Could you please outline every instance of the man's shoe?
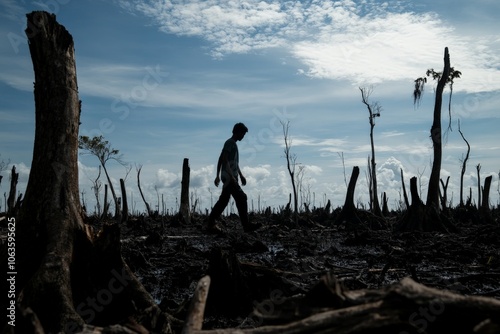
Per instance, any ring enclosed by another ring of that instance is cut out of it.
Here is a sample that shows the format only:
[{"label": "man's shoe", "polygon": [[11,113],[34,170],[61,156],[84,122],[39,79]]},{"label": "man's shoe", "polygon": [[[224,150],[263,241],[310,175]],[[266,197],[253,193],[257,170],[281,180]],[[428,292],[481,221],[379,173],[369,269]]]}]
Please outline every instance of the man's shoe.
[{"label": "man's shoe", "polygon": [[208,224],[208,225],[207,229],[208,233],[215,234],[223,234],[223,231],[221,227],[217,224],[213,223],[214,224]]},{"label": "man's shoe", "polygon": [[244,224],[243,228],[245,232],[251,232],[255,231],[261,227],[262,227],[262,224],[260,223],[249,223],[245,225]]}]

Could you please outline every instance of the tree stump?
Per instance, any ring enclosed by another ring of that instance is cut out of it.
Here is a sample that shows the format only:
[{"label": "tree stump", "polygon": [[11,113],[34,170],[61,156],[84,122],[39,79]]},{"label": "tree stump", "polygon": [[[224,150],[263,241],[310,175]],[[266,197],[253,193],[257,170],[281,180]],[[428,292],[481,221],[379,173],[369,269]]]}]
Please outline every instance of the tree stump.
[{"label": "tree stump", "polygon": [[480,214],[481,221],[484,223],[490,224],[494,224],[494,220],[492,215],[491,214],[490,205],[489,200],[490,202],[490,197],[489,197],[492,179],[492,175],[486,177],[484,183],[484,185],[482,193],[482,202],[479,210]]},{"label": "tree stump", "polygon": [[[23,314],[33,314],[29,318],[34,332],[75,332],[81,330],[85,323],[107,325],[130,322],[132,317],[139,317],[157,306],[121,258],[119,226],[107,227],[95,237],[88,225],[84,224],[78,189],[78,137],[80,110],[72,36],[56,20],[55,15],[38,11],[27,14],[28,22],[27,34],[35,75],[35,99],[36,123],[33,159],[24,202],[17,220],[17,230],[16,267],[11,269],[17,271],[16,284],[16,295],[20,322]],[[153,325],[148,317],[142,317],[142,323],[151,330],[159,328],[164,332],[168,332],[168,319],[164,317]],[[7,269],[7,258],[2,256],[2,266]],[[4,291],[8,291],[3,280]]]},{"label": "tree stump", "polygon": [[357,210],[354,203],[354,194],[357,180],[359,176],[360,171],[358,166],[354,166],[353,169],[348,186],[345,202],[339,215],[336,220],[335,219],[336,224],[345,224],[347,228],[355,228],[363,224],[357,214]]},{"label": "tree stump", "polygon": [[433,232],[431,231],[447,232],[455,229],[449,217],[445,216],[443,212],[439,212],[434,206],[424,205],[419,196],[417,185],[417,178],[413,176],[410,180],[410,191],[412,199],[411,205],[402,218],[397,224],[395,228],[396,231],[414,231]]}]

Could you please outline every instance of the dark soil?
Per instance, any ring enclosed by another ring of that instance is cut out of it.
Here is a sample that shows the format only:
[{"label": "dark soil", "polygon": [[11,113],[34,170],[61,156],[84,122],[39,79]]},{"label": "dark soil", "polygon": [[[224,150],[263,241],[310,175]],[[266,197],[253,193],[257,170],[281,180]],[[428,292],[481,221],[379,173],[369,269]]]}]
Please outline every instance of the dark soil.
[{"label": "dark soil", "polygon": [[[255,232],[244,233],[237,216],[224,217],[220,224],[223,228],[223,234],[210,234],[206,231],[205,217],[194,215],[190,225],[181,225],[176,217],[134,218],[122,226],[122,249],[124,258],[163,310],[180,320],[185,319],[190,301],[198,281],[205,275],[210,275],[211,281],[203,329],[222,328],[245,328],[258,326],[273,319],[275,308],[264,301],[303,296],[327,273],[334,274],[346,290],[380,289],[408,277],[426,286],[449,290],[465,295],[486,296],[500,300],[500,220],[496,218],[484,225],[475,213],[468,215],[458,212],[452,220],[457,231],[447,233],[427,232],[395,232],[392,227],[401,217],[395,213],[390,217],[386,228],[374,230],[357,226],[356,231],[343,224],[333,224],[338,210],[331,214],[303,214],[297,226],[284,214],[251,215],[251,220],[261,222],[264,226]],[[255,310],[266,317],[255,318]],[[498,210],[492,213],[493,217],[500,217]],[[179,333],[182,327],[172,328]]]}]

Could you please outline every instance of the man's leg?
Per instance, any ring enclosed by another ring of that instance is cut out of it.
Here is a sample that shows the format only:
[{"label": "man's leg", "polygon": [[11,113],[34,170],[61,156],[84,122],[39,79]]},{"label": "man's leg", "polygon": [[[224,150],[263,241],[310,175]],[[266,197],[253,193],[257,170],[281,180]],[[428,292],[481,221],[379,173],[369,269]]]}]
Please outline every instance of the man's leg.
[{"label": "man's leg", "polygon": [[229,202],[231,194],[231,192],[230,185],[223,185],[223,189],[221,194],[218,200],[212,209],[212,210],[209,216],[209,227],[215,225],[215,220],[218,219],[226,207]]},{"label": "man's leg", "polygon": [[232,185],[234,184],[231,185],[232,189],[231,194],[235,200],[241,222],[244,228],[245,228],[249,225],[248,212],[247,196],[239,185],[238,184]]}]

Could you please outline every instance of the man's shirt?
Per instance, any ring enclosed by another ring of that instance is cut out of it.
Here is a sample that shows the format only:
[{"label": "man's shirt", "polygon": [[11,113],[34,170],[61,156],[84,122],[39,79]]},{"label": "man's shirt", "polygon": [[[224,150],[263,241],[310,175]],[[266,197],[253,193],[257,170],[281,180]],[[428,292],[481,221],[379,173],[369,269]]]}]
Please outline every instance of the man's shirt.
[{"label": "man's shirt", "polygon": [[[223,152],[227,153],[227,157],[232,174],[238,181],[239,159],[238,147],[235,140],[230,137],[225,143],[223,148]],[[227,169],[227,165],[223,162],[221,170],[221,177],[223,184],[230,179],[230,175]]]}]

